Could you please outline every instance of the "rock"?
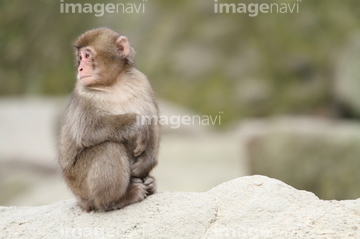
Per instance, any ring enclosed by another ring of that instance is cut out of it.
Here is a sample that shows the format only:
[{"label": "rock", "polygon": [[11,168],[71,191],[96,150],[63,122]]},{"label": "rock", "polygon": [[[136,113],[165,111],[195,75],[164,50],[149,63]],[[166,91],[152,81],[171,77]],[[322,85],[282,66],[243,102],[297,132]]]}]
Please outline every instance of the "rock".
[{"label": "rock", "polygon": [[359,98],[360,83],[359,79],[360,73],[359,65],[360,61],[360,32],[352,36],[343,52],[338,64],[336,71],[337,71],[334,84],[334,93],[337,100],[341,106],[346,108],[340,110],[347,110],[346,114],[354,115],[358,118],[360,115],[360,96]]},{"label": "rock", "polygon": [[0,207],[0,229],[2,238],[157,238],[293,238],[358,238],[360,234],[359,230],[360,220],[360,200],[338,201],[326,201],[320,200],[312,193],[297,190],[280,181],[262,176],[247,176],[230,181],[220,185],[205,193],[195,193],[163,192],[150,196],[144,201],[113,212],[91,213],[82,212],[74,200],[61,201],[50,205],[35,207]]},{"label": "rock", "polygon": [[359,161],[360,153],[359,143],[360,139],[360,126],[356,123],[352,123],[345,121],[334,121],[311,118],[281,118],[270,120],[265,120],[262,127],[257,124],[253,126],[258,130],[248,137],[245,143],[251,174],[260,174],[279,179],[288,184],[294,187],[312,192],[322,199],[354,199],[360,197],[360,174],[358,173],[360,169]]}]

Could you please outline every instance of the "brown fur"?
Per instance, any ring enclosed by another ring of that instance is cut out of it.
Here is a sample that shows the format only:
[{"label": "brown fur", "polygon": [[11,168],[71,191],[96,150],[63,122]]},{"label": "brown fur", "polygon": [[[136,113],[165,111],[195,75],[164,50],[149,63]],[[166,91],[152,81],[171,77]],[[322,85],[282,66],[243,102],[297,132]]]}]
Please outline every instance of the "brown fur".
[{"label": "brown fur", "polygon": [[[142,200],[148,195],[156,191],[155,179],[148,174],[157,163],[160,137],[160,126],[157,120],[159,115],[156,101],[151,86],[145,75],[136,69],[133,64],[134,50],[128,45],[130,54],[124,57],[117,47],[116,42],[121,35],[107,28],[102,28],[89,31],[80,36],[75,43],[78,51],[86,47],[91,47],[96,53],[94,60],[95,67],[102,73],[93,81],[97,84],[83,85],[78,80],[64,121],[61,133],[59,162],[66,182],[77,198],[80,206],[84,211],[99,210],[114,210]],[[138,116],[155,118],[152,125],[141,125]]]}]

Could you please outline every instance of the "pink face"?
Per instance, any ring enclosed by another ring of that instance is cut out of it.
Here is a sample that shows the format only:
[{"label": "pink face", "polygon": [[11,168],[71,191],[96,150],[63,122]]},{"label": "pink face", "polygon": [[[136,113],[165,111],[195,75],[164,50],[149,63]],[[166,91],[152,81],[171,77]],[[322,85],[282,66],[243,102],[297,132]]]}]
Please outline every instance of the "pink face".
[{"label": "pink face", "polygon": [[90,85],[97,77],[96,78],[95,65],[94,59],[95,55],[95,52],[91,49],[87,47],[79,50],[78,57],[78,62],[79,62],[77,75],[77,79],[81,81],[84,85]]}]

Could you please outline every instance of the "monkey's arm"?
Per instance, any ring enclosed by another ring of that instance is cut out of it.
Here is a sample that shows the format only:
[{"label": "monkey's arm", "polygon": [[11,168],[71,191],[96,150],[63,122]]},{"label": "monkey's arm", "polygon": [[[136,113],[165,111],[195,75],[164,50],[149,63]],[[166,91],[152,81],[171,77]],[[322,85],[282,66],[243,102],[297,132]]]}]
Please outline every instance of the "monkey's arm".
[{"label": "monkey's arm", "polygon": [[106,121],[109,126],[113,125],[115,130],[120,133],[120,138],[115,138],[115,142],[116,141],[124,142],[125,140],[130,141],[135,143],[134,156],[137,157],[143,153],[147,146],[149,138],[149,126],[146,122],[142,122],[138,114],[132,113],[117,115],[112,115],[107,117]]},{"label": "monkey's arm", "polygon": [[84,132],[83,137],[81,143],[83,147],[90,147],[106,141],[111,141],[123,143],[126,141],[130,141],[135,142],[135,146],[134,155],[136,157],[140,155],[146,148],[149,136],[149,126],[145,124],[144,125],[137,121],[137,114],[133,113],[126,113],[128,114],[114,115],[110,115],[102,116],[92,122],[91,127],[87,128],[86,132]]},{"label": "monkey's arm", "polygon": [[75,164],[79,149],[76,145],[76,142],[73,140],[68,131],[67,132],[65,127],[64,127],[61,138],[60,139],[59,158],[59,162],[64,171],[68,170]]},{"label": "monkey's arm", "polygon": [[134,151],[134,156],[137,157],[141,155],[146,148],[148,143],[149,137],[149,126],[145,125],[141,125],[143,126],[138,131],[135,137],[136,137],[135,141],[136,145],[136,147]]},{"label": "monkey's arm", "polygon": [[125,136],[119,132],[127,132],[131,125],[135,123],[136,119],[136,114],[126,114],[122,115],[112,115],[101,117],[93,118],[89,117],[87,118],[88,122],[86,122],[87,126],[83,131],[81,130],[76,131],[76,137],[71,131],[71,126],[67,124],[63,126],[60,141],[60,145],[59,160],[61,167],[65,170],[70,169],[76,162],[78,155],[84,150],[91,147],[107,141],[124,142]]},{"label": "monkey's arm", "polygon": [[88,122],[88,126],[83,133],[81,139],[81,146],[86,148],[108,141],[121,142],[122,144],[125,140],[126,133],[130,130],[132,125],[136,122],[136,114],[123,114],[121,115],[107,115],[95,118],[93,118]]}]

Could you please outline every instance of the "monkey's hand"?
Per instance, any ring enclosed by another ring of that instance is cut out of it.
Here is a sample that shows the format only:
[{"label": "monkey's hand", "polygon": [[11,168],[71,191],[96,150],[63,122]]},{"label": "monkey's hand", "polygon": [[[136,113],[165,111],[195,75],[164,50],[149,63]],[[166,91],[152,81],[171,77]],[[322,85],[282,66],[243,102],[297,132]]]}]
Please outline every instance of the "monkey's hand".
[{"label": "monkey's hand", "polygon": [[141,155],[145,150],[147,146],[149,138],[149,131],[148,127],[143,128],[141,131],[137,133],[135,141],[136,147],[134,151],[134,156],[137,157]]}]

